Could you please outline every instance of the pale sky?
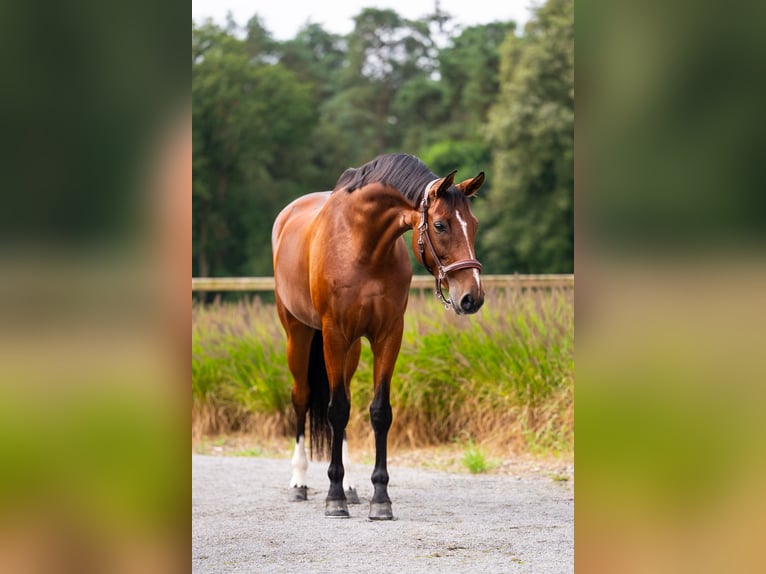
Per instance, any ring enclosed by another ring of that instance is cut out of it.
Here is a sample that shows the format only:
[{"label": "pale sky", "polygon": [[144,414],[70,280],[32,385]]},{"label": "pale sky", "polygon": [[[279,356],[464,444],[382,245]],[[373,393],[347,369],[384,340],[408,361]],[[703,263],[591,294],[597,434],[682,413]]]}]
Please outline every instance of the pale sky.
[{"label": "pale sky", "polygon": [[[220,24],[224,24],[227,11],[231,11],[235,21],[242,26],[256,13],[264,26],[277,41],[284,41],[294,38],[299,29],[307,22],[318,23],[328,32],[344,35],[353,31],[353,17],[366,8],[392,9],[404,18],[418,19],[434,10],[435,0],[327,0],[323,2],[318,0],[192,0],[192,18],[198,23],[208,17]],[[458,24],[463,27],[495,21],[516,20],[517,31],[521,31],[529,18],[532,6],[541,4],[541,0],[440,0],[441,10],[451,15],[453,25]]]}]

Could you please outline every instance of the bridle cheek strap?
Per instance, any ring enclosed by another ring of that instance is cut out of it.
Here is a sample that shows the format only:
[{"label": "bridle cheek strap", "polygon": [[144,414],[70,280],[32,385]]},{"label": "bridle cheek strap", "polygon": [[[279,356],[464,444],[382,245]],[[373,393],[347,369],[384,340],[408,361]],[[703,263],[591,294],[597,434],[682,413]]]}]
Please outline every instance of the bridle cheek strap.
[{"label": "bridle cheek strap", "polygon": [[[426,188],[420,208],[421,212],[421,222],[418,227],[419,233],[418,244],[421,261],[426,270],[434,276],[435,280],[435,293],[444,305],[445,309],[449,309],[452,304],[451,300],[444,297],[442,290],[442,283],[449,272],[465,269],[477,269],[480,273],[483,267],[477,259],[468,259],[459,261],[446,266],[443,265],[434,248],[428,233],[428,217],[429,197],[428,192],[432,182]],[[426,245],[433,260],[437,267],[438,274],[434,273],[431,267],[426,263],[425,255],[425,251]]]}]

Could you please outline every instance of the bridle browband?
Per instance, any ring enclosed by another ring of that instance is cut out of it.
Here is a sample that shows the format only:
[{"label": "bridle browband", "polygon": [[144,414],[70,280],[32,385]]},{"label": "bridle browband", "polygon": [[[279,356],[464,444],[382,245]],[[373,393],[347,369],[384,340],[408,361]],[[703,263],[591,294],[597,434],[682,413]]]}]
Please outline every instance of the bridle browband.
[{"label": "bridle browband", "polygon": [[[444,266],[441,261],[434,248],[428,233],[428,225],[429,191],[431,187],[438,179],[432,181],[426,186],[420,206],[421,216],[421,221],[418,227],[419,233],[419,237],[417,243],[419,248],[421,261],[426,270],[434,276],[435,280],[435,293],[444,305],[445,309],[449,309],[452,304],[451,300],[444,297],[442,290],[442,281],[446,278],[446,274],[453,271],[472,268],[481,272],[482,266],[478,260],[474,259],[466,259]],[[427,246],[431,256],[437,267],[438,275],[434,273],[431,267],[426,263],[425,254],[425,247]]]}]

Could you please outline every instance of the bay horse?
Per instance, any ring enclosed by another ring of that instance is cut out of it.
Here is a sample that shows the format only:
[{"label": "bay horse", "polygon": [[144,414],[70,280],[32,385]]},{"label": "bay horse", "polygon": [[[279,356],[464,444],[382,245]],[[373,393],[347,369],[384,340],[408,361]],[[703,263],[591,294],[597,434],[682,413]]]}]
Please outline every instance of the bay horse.
[{"label": "bay horse", "polygon": [[305,437],[306,416],[310,411],[311,451],[325,453],[330,443],[329,488],[325,503],[326,517],[349,517],[348,503],[360,502],[344,472],[348,460],[345,430],[350,414],[350,382],[360,359],[361,337],[368,338],[373,356],[374,397],[369,408],[376,449],[369,517],[373,520],[389,520],[394,517],[388,492],[387,437],[392,421],[390,398],[391,377],[400,348],[413,268],[402,235],[414,227],[412,244],[417,261],[434,275],[436,296],[457,314],[477,313],[485,296],[480,279],[481,265],[475,258],[474,243],[478,224],[468,201],[484,182],[484,173],[454,185],[455,170],[440,178],[414,155],[388,154],[343,172],[332,191],[310,193],[293,201],[280,212],[273,225],[272,240],[276,308],[287,337],[287,363],[293,378],[292,401],[297,419],[296,443],[292,461],[291,500],[307,499]]}]

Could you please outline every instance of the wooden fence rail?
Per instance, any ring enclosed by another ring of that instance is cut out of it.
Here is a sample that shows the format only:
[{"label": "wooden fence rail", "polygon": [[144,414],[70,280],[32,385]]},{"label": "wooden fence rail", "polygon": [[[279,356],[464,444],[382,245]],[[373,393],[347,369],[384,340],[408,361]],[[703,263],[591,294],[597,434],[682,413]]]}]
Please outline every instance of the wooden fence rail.
[{"label": "wooden fence rail", "polygon": [[[574,274],[525,275],[511,274],[509,275],[488,275],[482,276],[482,283],[485,288],[518,288],[522,289],[539,288],[574,288]],[[218,292],[231,291],[244,291],[261,292],[274,290],[274,277],[228,277],[226,278],[192,278],[192,291],[214,291]],[[411,289],[432,289],[434,285],[434,278],[429,275],[415,275],[412,280]]]}]

